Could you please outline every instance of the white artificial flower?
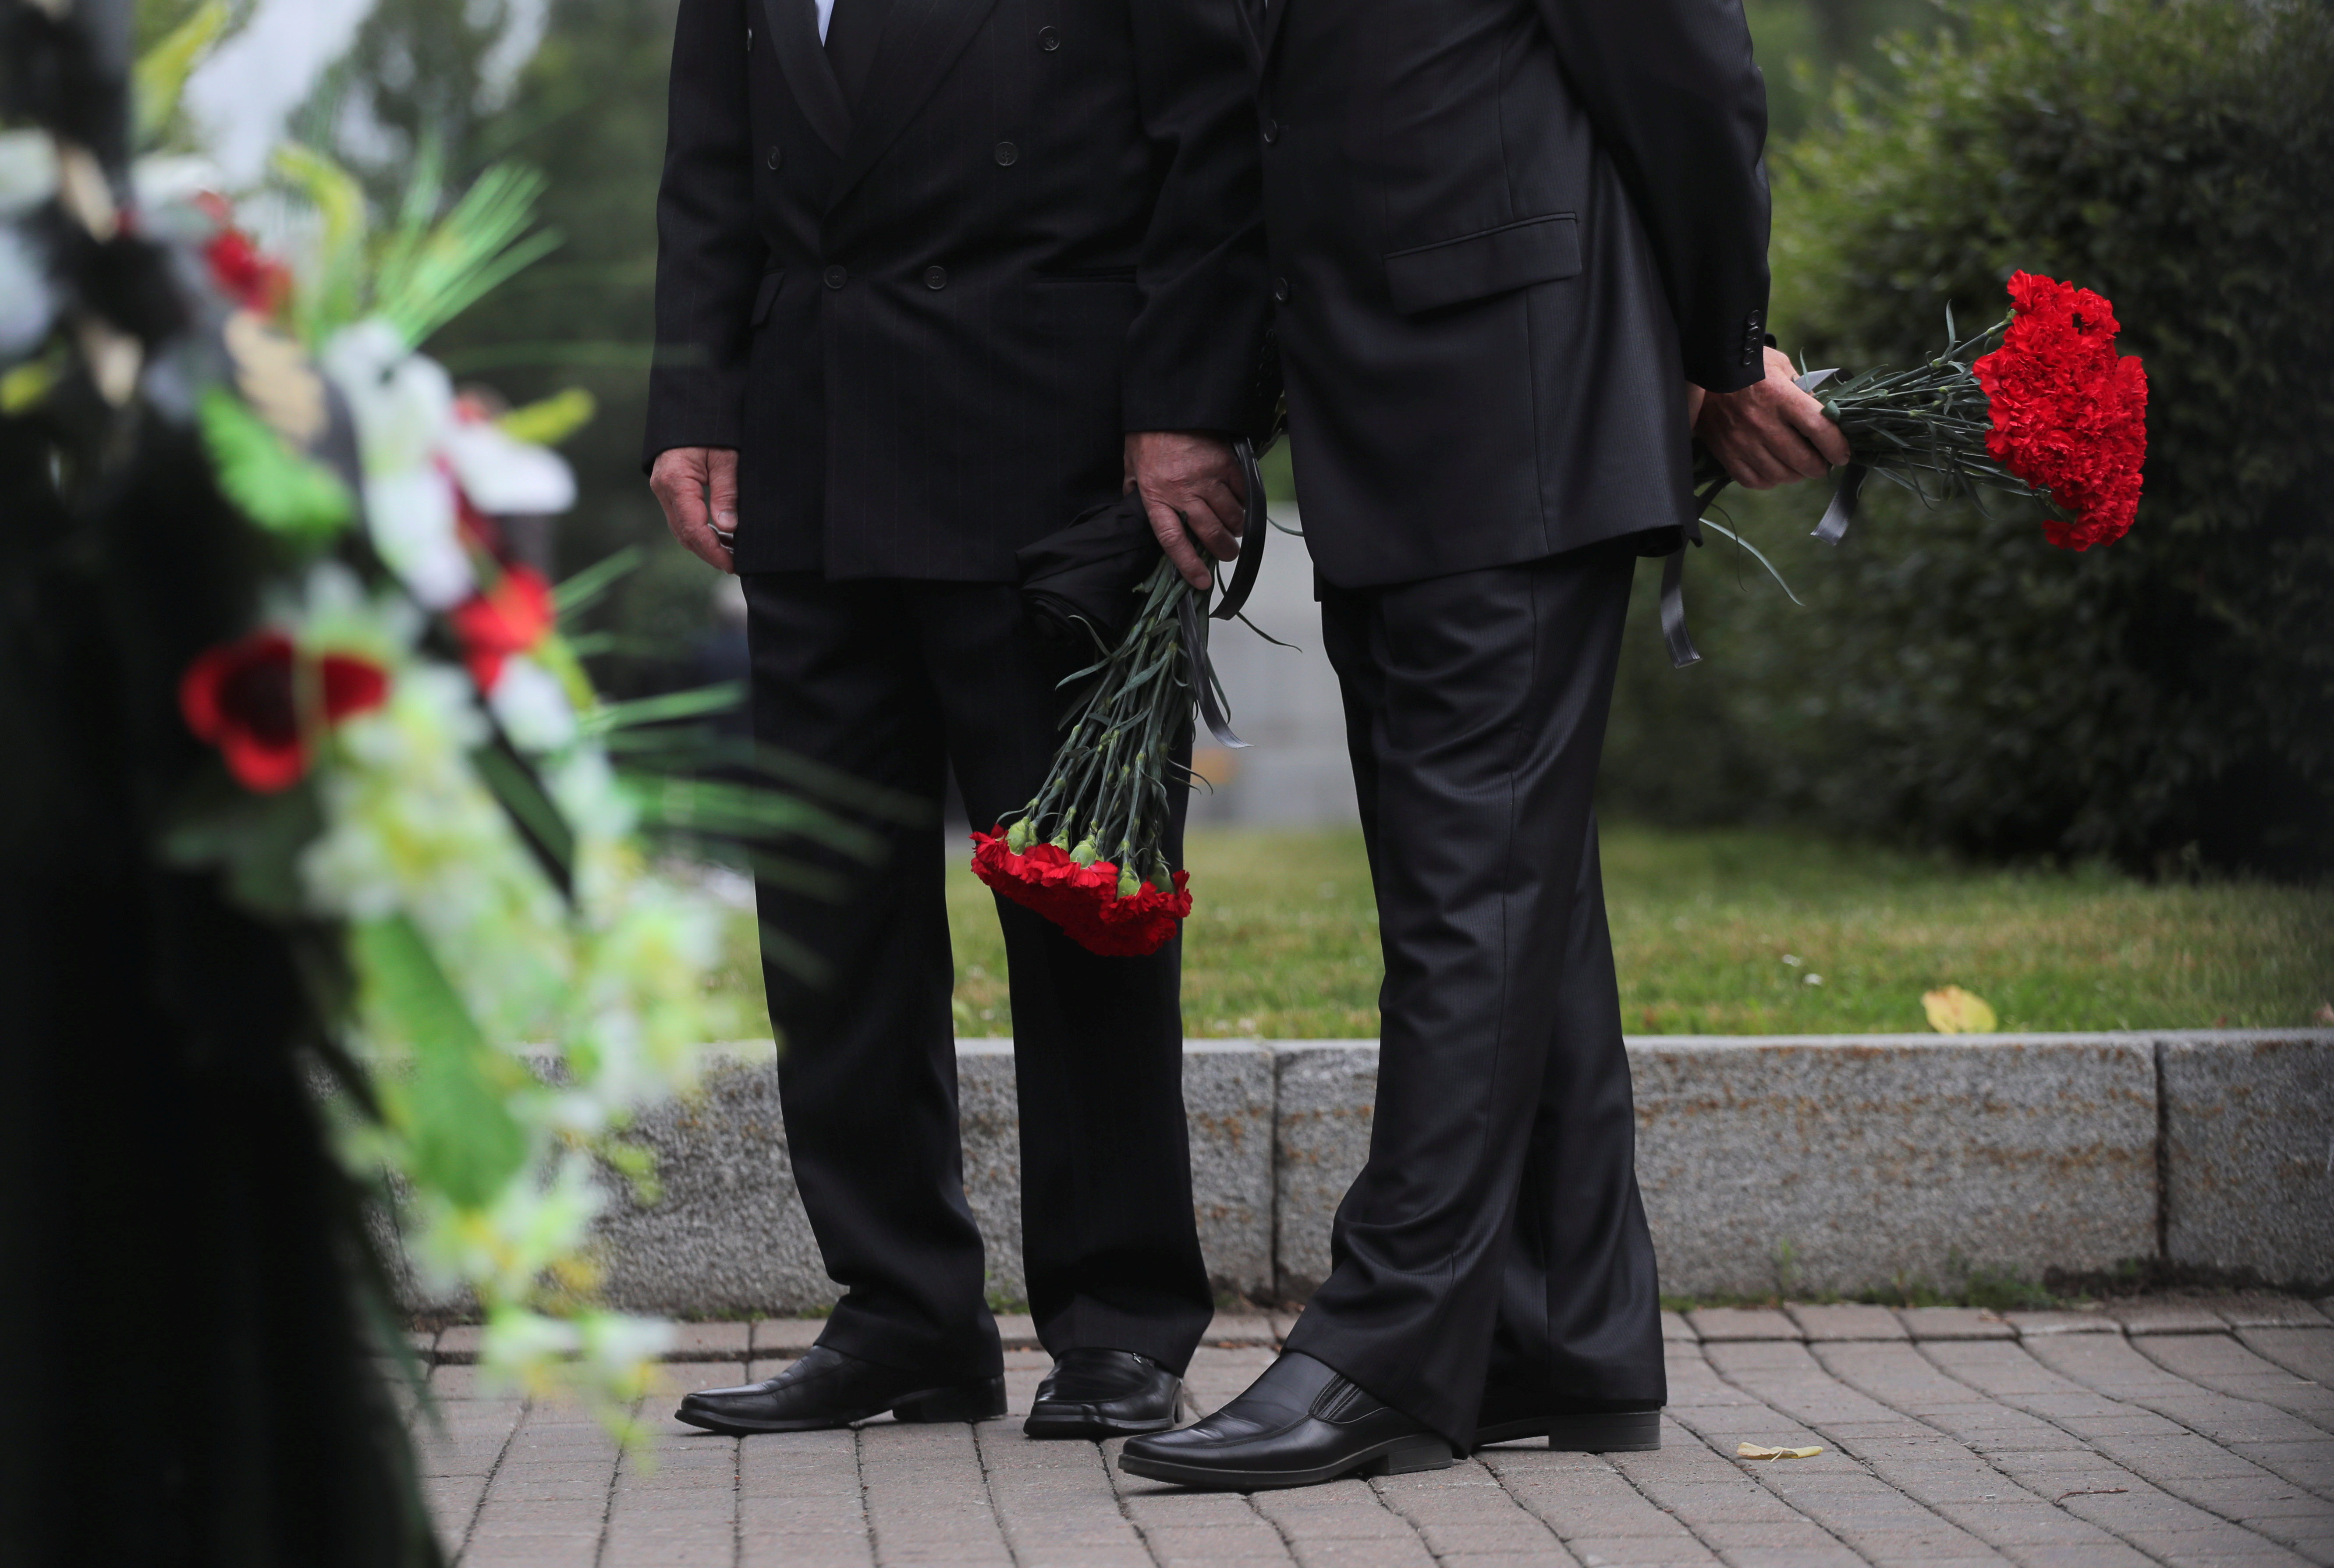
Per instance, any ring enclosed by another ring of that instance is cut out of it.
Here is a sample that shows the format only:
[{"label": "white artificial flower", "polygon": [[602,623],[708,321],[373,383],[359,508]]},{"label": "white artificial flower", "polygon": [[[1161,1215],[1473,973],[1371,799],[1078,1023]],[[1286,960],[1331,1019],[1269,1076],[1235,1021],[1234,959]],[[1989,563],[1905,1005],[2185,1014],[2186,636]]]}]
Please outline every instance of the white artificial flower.
[{"label": "white artificial flower", "polygon": [[584,1357],[607,1371],[619,1373],[659,1360],[673,1346],[676,1330],[671,1323],[611,1312],[597,1312],[585,1314],[578,1320],[582,1334]]},{"label": "white artificial flower", "polygon": [[0,132],[0,217],[9,216],[46,203],[56,191],[59,178],[55,145],[46,132],[34,129]]},{"label": "white artificial flower", "polygon": [[149,210],[173,203],[189,201],[198,196],[224,189],[229,182],[225,171],[209,158],[198,154],[153,154],[137,159],[131,168],[131,184],[139,207]]},{"label": "white artificial flower", "polygon": [[388,668],[402,660],[419,640],[423,614],[409,597],[388,587],[371,594],[355,571],[342,562],[329,558],[313,564],[295,592],[270,593],[267,620],[288,626],[304,647],[359,654]]},{"label": "white artificial flower", "polygon": [[477,589],[476,568],[459,534],[457,494],[449,478],[433,467],[419,467],[398,472],[368,475],[363,484],[368,524],[374,548],[420,603],[433,610],[445,611],[467,599]]},{"label": "white artificial flower", "polygon": [[479,511],[495,515],[538,515],[565,512],[574,505],[577,495],[573,473],[564,459],[546,447],[518,440],[489,420],[456,419],[445,431],[442,449],[463,491]]},{"label": "white artificial flower", "polygon": [[371,318],[342,330],[327,341],[319,357],[323,369],[348,399],[357,427],[363,466],[369,474],[398,474],[432,464],[455,418],[455,397],[449,375],[433,361],[408,351],[401,335],[386,322]]},{"label": "white artificial flower", "polygon": [[46,339],[54,315],[55,303],[41,255],[24,233],[14,225],[0,224],[0,364],[12,361],[31,351]]},{"label": "white artificial flower", "polygon": [[580,839],[607,842],[630,834],[638,818],[631,801],[626,797],[603,749],[594,746],[578,748],[549,770],[545,783],[563,816]]},{"label": "white artificial flower", "polygon": [[522,752],[540,754],[560,750],[572,742],[577,734],[576,715],[559,679],[525,654],[506,658],[488,698],[488,706],[507,738]]}]

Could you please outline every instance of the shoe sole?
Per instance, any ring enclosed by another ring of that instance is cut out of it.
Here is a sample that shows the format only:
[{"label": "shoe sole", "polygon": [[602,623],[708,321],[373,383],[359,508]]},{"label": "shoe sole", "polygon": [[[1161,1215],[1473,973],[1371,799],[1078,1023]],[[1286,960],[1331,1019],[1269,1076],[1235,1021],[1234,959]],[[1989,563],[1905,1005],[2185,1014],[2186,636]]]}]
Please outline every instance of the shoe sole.
[{"label": "shoe sole", "polygon": [[728,1419],[682,1407],[675,1411],[675,1419],[696,1428],[726,1436],[741,1437],[767,1433],[830,1429],[855,1425],[889,1411],[901,1422],[928,1424],[972,1422],[1003,1417],[1007,1412],[1002,1378],[974,1387],[950,1387],[911,1392],[889,1404],[849,1415],[750,1423]]},{"label": "shoe sole", "polygon": [[1449,1445],[1439,1438],[1408,1437],[1392,1440],[1334,1466],[1304,1471],[1253,1471],[1183,1464],[1123,1453],[1118,1461],[1122,1472],[1198,1489],[1247,1492],[1314,1486],[1350,1475],[1382,1477],[1448,1469],[1455,1462]]},{"label": "shoe sole", "polygon": [[1661,1445],[1659,1410],[1635,1412],[1575,1413],[1529,1419],[1478,1429],[1473,1447],[1545,1436],[1553,1451],[1594,1453],[1659,1451]]}]

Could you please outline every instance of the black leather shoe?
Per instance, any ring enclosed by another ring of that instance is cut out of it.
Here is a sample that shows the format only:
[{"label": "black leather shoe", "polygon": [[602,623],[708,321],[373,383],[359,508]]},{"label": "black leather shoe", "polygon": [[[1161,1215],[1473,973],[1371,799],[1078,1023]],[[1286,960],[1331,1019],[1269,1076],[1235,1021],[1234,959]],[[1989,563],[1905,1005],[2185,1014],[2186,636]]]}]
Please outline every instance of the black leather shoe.
[{"label": "black leather shoe", "polygon": [[1023,1430],[1031,1438],[1102,1438],[1167,1430],[1174,1425],[1181,1380],[1154,1361],[1135,1352],[1099,1348],[1078,1348],[1066,1352],[1041,1383]]},{"label": "black leather shoe", "polygon": [[1600,1401],[1558,1399],[1495,1388],[1487,1390],[1479,1415],[1473,1448],[1545,1436],[1550,1449],[1566,1452],[1654,1452],[1660,1448],[1660,1405],[1646,1401]]},{"label": "black leather shoe", "polygon": [[1453,1457],[1446,1440],[1415,1419],[1379,1401],[1325,1364],[1301,1352],[1284,1352],[1246,1392],[1192,1428],[1132,1438],[1122,1452],[1120,1467],[1124,1473],[1198,1488],[1244,1491],[1310,1486],[1351,1474],[1392,1475],[1450,1467]]},{"label": "black leather shoe", "polygon": [[927,1375],[882,1367],[816,1344],[802,1358],[777,1377],[750,1385],[694,1391],[684,1396],[674,1417],[682,1422],[725,1435],[818,1429],[850,1425],[888,1411],[906,1422],[976,1421],[1005,1415],[1007,1391],[1001,1376],[938,1385]]}]

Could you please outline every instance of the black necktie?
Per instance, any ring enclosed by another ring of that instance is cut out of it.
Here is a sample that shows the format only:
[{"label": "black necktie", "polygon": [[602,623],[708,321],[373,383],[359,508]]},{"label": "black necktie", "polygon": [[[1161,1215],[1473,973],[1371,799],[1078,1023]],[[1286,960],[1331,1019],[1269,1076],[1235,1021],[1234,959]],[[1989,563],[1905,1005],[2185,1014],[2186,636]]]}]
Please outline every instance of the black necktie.
[{"label": "black necktie", "polygon": [[825,41],[825,53],[847,103],[857,108],[875,59],[892,0],[834,0]]}]

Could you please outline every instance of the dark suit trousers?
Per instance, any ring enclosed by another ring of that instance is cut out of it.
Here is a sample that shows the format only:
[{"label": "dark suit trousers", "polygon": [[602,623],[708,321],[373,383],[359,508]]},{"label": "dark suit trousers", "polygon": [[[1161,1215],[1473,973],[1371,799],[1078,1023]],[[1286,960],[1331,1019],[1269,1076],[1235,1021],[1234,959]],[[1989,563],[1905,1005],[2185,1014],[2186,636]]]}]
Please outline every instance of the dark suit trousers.
[{"label": "dark suit trousers", "polygon": [[[845,1290],[821,1342],[877,1363],[957,1377],[997,1373],[1002,1356],[986,1302],[983,1250],[962,1188],[943,859],[970,846],[943,843],[937,823],[906,826],[877,819],[891,851],[880,868],[813,848],[798,852],[848,877],[854,892],[841,904],[761,880],[767,993],[780,1043],[778,1082],[795,1178],[829,1273]],[[1134,1350],[1181,1371],[1210,1321],[1213,1302],[1195,1233],[1181,1083],[1179,943],[1144,959],[1093,956],[1038,916],[999,900],[1015,1019],[1026,1283],[1041,1342],[1056,1355],[1077,1346]],[[882,580],[829,582],[813,572],[747,576],[756,738],[863,782],[937,803],[952,761],[971,821],[986,827],[1034,795],[1058,741],[1059,679],[1076,666],[1037,635],[1011,584]],[[824,973],[806,975],[787,956],[796,947]],[[1180,855],[1181,812],[1165,848]]]},{"label": "dark suit trousers", "polygon": [[1574,1400],[1664,1400],[1665,1393],[1654,1256],[1635,1177],[1631,1089],[1597,861],[1592,797],[1635,558],[1626,539],[1535,563],[1367,590],[1321,589],[1326,648],[1339,676],[1385,952],[1379,1087],[1369,1158],[1335,1217],[1332,1270],[1288,1341],[1461,1444],[1471,1438],[1488,1379]]}]

